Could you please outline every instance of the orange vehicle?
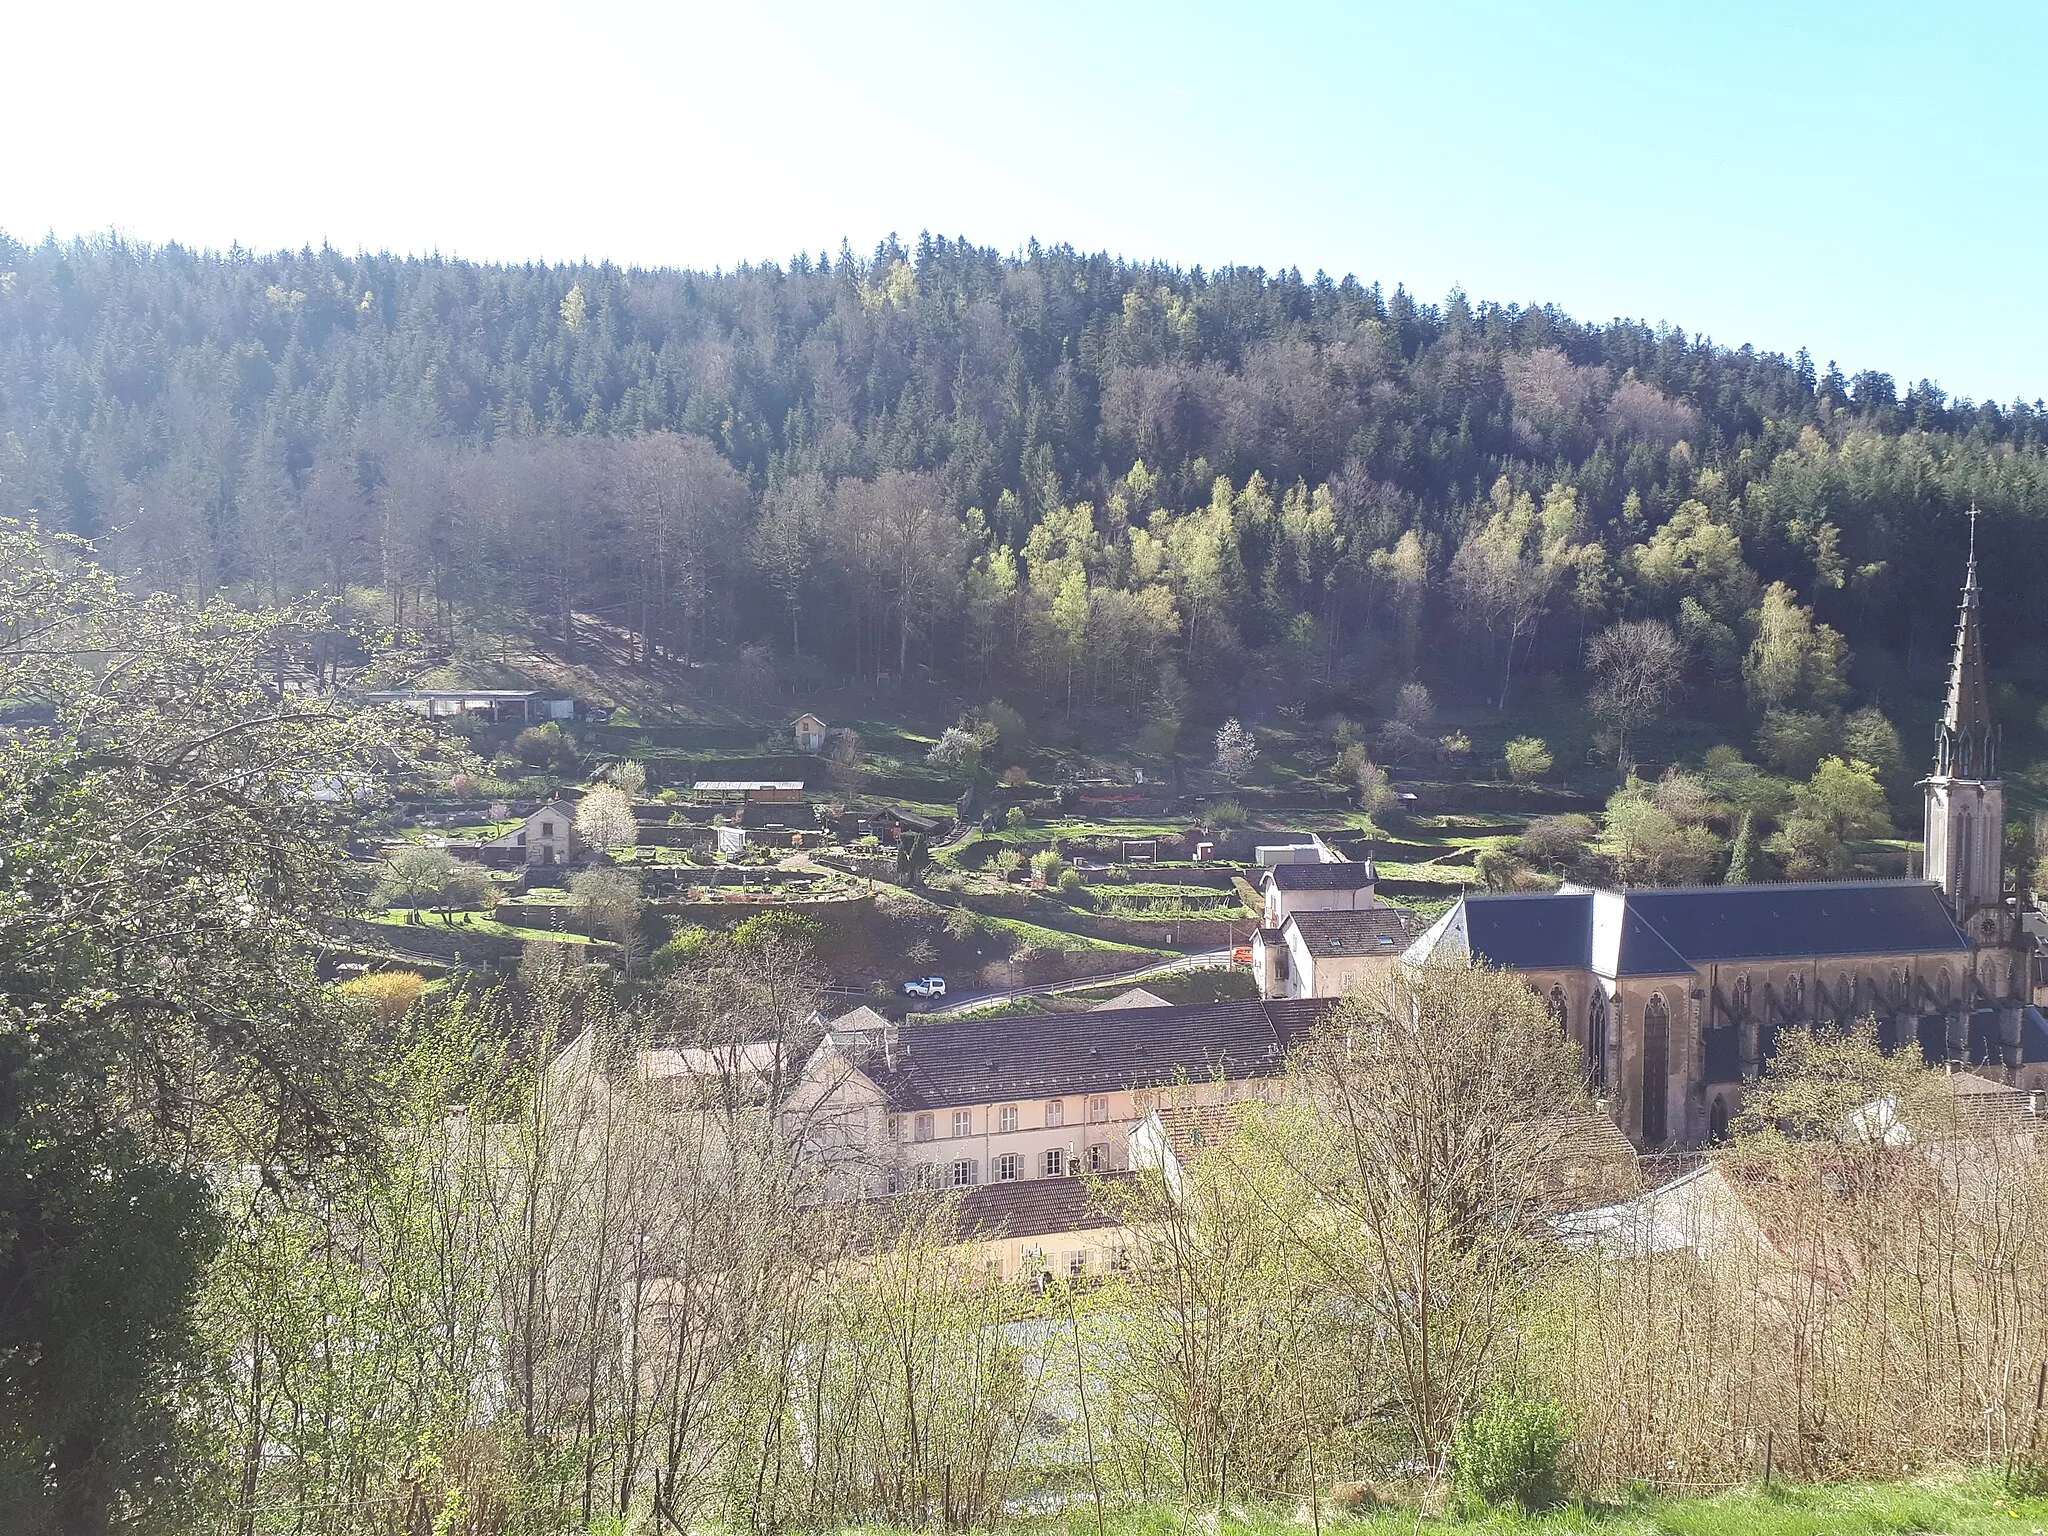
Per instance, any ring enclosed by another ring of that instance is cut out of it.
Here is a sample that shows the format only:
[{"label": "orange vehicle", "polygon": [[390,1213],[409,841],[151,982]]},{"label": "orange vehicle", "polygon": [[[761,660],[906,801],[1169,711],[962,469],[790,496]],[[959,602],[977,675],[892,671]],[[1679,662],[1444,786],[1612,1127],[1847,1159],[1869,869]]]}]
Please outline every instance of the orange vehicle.
[{"label": "orange vehicle", "polygon": [[1252,962],[1252,953],[1249,945],[1240,945],[1233,948],[1231,952],[1231,961],[1233,965],[1249,966]]}]

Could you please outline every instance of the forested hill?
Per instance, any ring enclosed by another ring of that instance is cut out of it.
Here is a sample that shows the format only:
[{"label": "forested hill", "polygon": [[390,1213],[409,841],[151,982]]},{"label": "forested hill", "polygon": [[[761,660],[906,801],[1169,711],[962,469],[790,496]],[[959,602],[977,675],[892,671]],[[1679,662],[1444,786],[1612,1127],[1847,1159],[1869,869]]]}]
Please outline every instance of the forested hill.
[{"label": "forested hill", "polygon": [[[1242,269],[1191,273],[1034,246],[1022,260],[943,240],[721,274],[300,254],[216,255],[103,241],[28,246],[0,235],[0,511],[89,535],[137,581],[197,595],[345,591],[461,648],[537,628],[573,644],[573,613],[603,615],[667,654],[771,660],[792,678],[931,670],[971,693],[1072,710],[1117,705],[1209,711],[1289,701],[1308,681],[1381,683],[1418,665],[1431,685],[1474,701],[1582,667],[1587,637],[1620,620],[1662,620],[1683,640],[1688,708],[1834,716],[1945,649],[1971,502],[1979,505],[1993,666],[2029,719],[2048,656],[2025,645],[2047,616],[2048,412],[1953,401],[1938,391],[1627,323],[1582,324],[1552,309],[1418,303],[1401,291]],[[1757,657],[1782,641],[1799,653],[1774,672]]]}]

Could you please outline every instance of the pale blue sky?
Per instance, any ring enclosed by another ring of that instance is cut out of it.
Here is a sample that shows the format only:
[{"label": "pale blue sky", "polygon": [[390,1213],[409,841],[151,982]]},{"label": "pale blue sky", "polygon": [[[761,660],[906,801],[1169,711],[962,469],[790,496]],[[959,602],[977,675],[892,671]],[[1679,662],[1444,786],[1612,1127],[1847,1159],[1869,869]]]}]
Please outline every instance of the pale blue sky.
[{"label": "pale blue sky", "polygon": [[1439,299],[1456,284],[1478,299],[1558,303],[1582,319],[1626,315],[1897,376],[2000,400],[2048,395],[2047,4],[1639,4],[811,6],[366,2],[347,6],[50,4],[0,19],[0,87],[9,139],[0,155],[0,225],[18,237],[100,231],[219,247],[318,244],[515,260],[579,258],[709,267],[934,230],[1012,251],[1030,238],[1185,264],[1320,268]]}]

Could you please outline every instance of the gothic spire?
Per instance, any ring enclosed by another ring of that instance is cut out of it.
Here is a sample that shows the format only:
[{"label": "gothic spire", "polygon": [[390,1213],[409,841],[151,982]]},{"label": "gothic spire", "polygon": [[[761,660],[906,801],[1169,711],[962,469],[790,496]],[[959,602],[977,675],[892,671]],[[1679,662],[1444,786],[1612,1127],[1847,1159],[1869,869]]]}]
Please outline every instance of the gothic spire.
[{"label": "gothic spire", "polygon": [[1971,779],[1995,779],[1998,733],[1991,717],[1981,642],[1980,601],[1975,546],[1976,508],[1970,508],[1970,550],[1953,649],[1945,707],[1938,734],[1935,772],[1938,776]]}]

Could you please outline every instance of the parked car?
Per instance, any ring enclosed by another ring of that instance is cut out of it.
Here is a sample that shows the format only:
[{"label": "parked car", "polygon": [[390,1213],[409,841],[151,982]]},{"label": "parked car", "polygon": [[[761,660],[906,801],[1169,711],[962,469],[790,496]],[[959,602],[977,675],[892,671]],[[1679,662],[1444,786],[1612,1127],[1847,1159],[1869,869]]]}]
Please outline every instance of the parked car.
[{"label": "parked car", "polygon": [[945,978],[938,976],[931,976],[907,981],[903,984],[903,991],[906,996],[931,999],[946,997],[947,989]]}]

